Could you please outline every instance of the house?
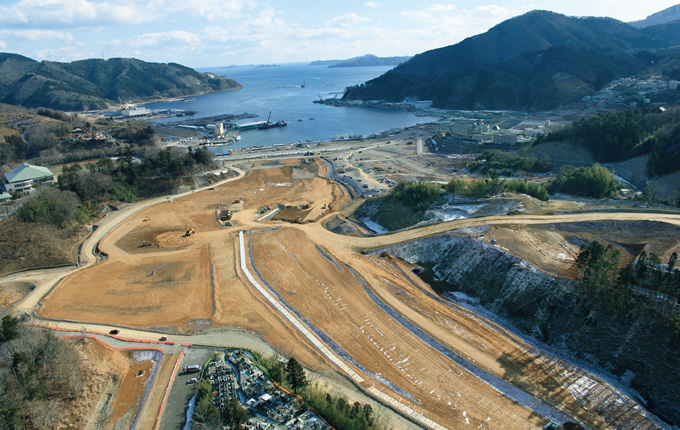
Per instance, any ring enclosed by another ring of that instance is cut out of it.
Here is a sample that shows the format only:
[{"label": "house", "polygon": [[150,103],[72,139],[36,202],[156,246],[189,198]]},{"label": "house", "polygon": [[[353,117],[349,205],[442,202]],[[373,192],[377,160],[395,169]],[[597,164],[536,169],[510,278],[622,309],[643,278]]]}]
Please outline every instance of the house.
[{"label": "house", "polygon": [[0,193],[0,203],[3,203],[11,200],[11,194],[7,192],[2,192],[4,193]]},{"label": "house", "polygon": [[16,192],[20,194],[28,194],[35,188],[35,184],[50,185],[54,182],[54,174],[46,167],[31,165],[26,163],[21,166],[10,171],[5,174],[6,179],[4,186],[8,193],[12,193]]}]

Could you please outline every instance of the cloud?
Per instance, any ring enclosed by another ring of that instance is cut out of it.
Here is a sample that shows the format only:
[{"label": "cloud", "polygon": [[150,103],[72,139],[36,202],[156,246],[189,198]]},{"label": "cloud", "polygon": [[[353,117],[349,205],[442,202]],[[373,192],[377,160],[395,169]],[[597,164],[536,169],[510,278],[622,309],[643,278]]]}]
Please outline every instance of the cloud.
[{"label": "cloud", "polygon": [[479,6],[473,10],[473,14],[478,16],[495,17],[510,17],[510,12],[504,7],[496,5],[490,5],[488,6]]},{"label": "cloud", "polygon": [[431,6],[425,9],[421,10],[406,10],[401,12],[400,15],[408,17],[415,19],[427,21],[431,21],[436,20],[440,18],[442,13],[452,12],[456,10],[456,6],[453,4],[442,4],[438,3]]},{"label": "cloud", "polygon": [[209,21],[222,20],[232,20],[242,18],[247,12],[255,10],[257,6],[257,2],[253,0],[169,0],[164,2],[160,2],[165,13],[175,14],[176,13],[186,14],[205,18]]},{"label": "cloud", "polygon": [[18,26],[40,26],[44,28],[50,28],[66,26],[97,27],[102,26],[139,24],[153,22],[161,22],[173,15],[184,17],[202,17],[209,21],[218,20],[232,20],[242,18],[244,13],[256,9],[257,3],[253,0],[121,0],[116,1],[108,0],[99,1],[87,0],[20,0],[10,5],[0,7],[0,23]]},{"label": "cloud", "polygon": [[29,41],[31,42],[58,41],[69,43],[73,42],[74,38],[70,32],[59,32],[51,30],[9,30],[5,29],[0,31],[0,37],[4,37]]},{"label": "cloud", "polygon": [[185,31],[168,31],[170,32],[152,33],[146,33],[129,39],[125,42],[132,46],[143,48],[156,46],[170,42],[177,43],[177,42],[190,45],[200,44],[201,38],[197,35],[193,33]]},{"label": "cloud", "polygon": [[327,22],[327,26],[337,28],[343,28],[348,27],[364,22],[370,21],[368,18],[359,16],[355,13],[349,13],[344,15],[332,18]]},{"label": "cloud", "polygon": [[140,6],[128,1],[112,2],[95,2],[88,0],[21,0],[13,4],[0,7],[0,22],[11,25],[20,26],[39,26],[45,28],[53,28],[67,26],[98,26],[104,24],[143,23],[153,19],[153,15],[146,13],[144,5]]},{"label": "cloud", "polygon": [[380,8],[382,5],[378,3],[371,1],[369,1],[363,4],[364,7],[373,8]]}]

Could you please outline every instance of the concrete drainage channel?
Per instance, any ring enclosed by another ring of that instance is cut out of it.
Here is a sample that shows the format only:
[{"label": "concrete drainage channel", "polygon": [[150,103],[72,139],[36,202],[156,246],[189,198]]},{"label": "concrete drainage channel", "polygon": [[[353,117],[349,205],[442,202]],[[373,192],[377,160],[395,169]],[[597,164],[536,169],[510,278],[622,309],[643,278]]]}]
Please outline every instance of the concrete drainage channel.
[{"label": "concrete drainage channel", "polygon": [[[359,386],[365,380],[353,370],[350,368],[322,342],[300,321],[291,313],[262,286],[253,276],[247,266],[245,248],[244,235],[244,231],[239,231],[240,266],[242,271],[251,285],[261,294],[302,334],[325,356],[338,367],[349,376],[352,381]],[[442,426],[383,393],[373,386],[366,390],[373,396],[411,419],[415,422],[430,429],[445,430],[445,427]]]}]

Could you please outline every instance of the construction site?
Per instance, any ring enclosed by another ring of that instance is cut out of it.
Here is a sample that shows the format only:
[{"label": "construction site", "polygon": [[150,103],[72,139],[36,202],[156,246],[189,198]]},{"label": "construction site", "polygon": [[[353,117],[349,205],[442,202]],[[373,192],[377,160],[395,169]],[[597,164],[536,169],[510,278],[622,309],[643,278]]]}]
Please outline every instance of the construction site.
[{"label": "construction site", "polygon": [[[220,333],[239,333],[254,340],[247,347],[295,357],[305,367],[350,397],[370,399],[383,410],[391,428],[444,428],[515,429],[542,428],[551,422],[591,428],[666,428],[665,424],[647,412],[638,402],[608,380],[526,340],[488,315],[483,315],[439,295],[417,275],[418,259],[393,255],[396,249],[417,240],[434,240],[442,234],[457,236],[522,260],[528,269],[556,277],[574,278],[578,243],[596,238],[614,243],[651,244],[662,258],[680,249],[677,237],[680,214],[621,211],[611,202],[595,210],[586,203],[561,201],[539,203],[523,195],[498,198],[522,202],[522,211],[511,216],[493,215],[431,223],[388,234],[373,234],[364,226],[354,225],[348,234],[334,233],[327,226],[356,223],[348,219],[362,199],[360,193],[380,194],[401,177],[425,177],[444,181],[456,166],[439,157],[422,158],[422,142],[414,143],[407,138],[368,145],[346,144],[329,149],[322,155],[274,154],[247,159],[243,154],[222,160],[240,175],[204,190],[139,203],[105,218],[90,241],[82,246],[88,253],[85,264],[51,283],[43,280],[16,311],[33,312],[35,321],[46,326],[75,330],[84,325],[103,341],[114,326],[118,337],[153,340],[164,353],[151,390],[159,398],[149,404],[148,418],[157,413],[156,428],[164,419],[160,398],[167,388],[171,400],[178,385],[172,374],[191,344],[214,344]],[[654,229],[589,228],[587,223],[626,222],[630,226],[644,220],[655,221]],[[339,176],[354,182],[354,187],[335,179]]]}]

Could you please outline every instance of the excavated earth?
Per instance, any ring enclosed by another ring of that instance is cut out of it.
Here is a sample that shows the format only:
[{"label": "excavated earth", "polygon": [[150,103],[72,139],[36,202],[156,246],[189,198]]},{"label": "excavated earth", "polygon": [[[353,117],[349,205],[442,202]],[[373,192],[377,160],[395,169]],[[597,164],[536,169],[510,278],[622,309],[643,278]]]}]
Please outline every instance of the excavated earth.
[{"label": "excavated earth", "polygon": [[[389,255],[393,254],[407,261],[422,262],[427,249],[444,254],[448,238],[425,238],[454,228],[439,224],[383,237],[356,237],[336,235],[325,228],[352,199],[345,190],[326,178],[324,163],[303,161],[278,166],[250,165],[247,177],[208,190],[158,204],[133,215],[109,233],[98,245],[106,260],[65,278],[43,301],[39,314],[45,318],[95,322],[189,334],[228,327],[257,333],[283,354],[297,357],[306,367],[322,371],[338,369],[247,281],[240,267],[240,251],[247,255],[247,267],[361,378],[360,389],[377,390],[446,428],[535,428],[543,426],[554,411],[592,428],[614,428],[635,422],[638,428],[658,428],[636,404],[601,380],[539,350],[491,320],[439,298],[431,287],[412,274],[410,265]],[[537,243],[551,242],[545,250],[528,257],[533,267],[517,274],[518,290],[528,290],[549,271],[569,275],[579,243],[546,227],[546,218],[533,218],[522,224],[521,217],[512,217],[514,225],[526,225],[522,244],[533,250]],[[466,221],[470,229],[453,235],[457,246],[484,251],[491,248],[477,237],[490,221]],[[300,209],[283,217],[286,221],[260,213],[263,206]],[[225,208],[236,208],[229,228],[217,221],[217,212]],[[510,253],[493,249],[514,260],[499,269],[507,270],[527,264]],[[500,246],[514,247],[501,231],[496,235]],[[245,249],[239,249],[238,231],[246,231]],[[533,398],[535,408],[513,398]],[[361,253],[391,246],[388,253]],[[491,387],[496,380],[505,381],[502,389]],[[499,216],[498,225],[505,229],[509,223]],[[453,274],[438,268],[440,279]],[[583,219],[574,215],[572,223]]]}]

